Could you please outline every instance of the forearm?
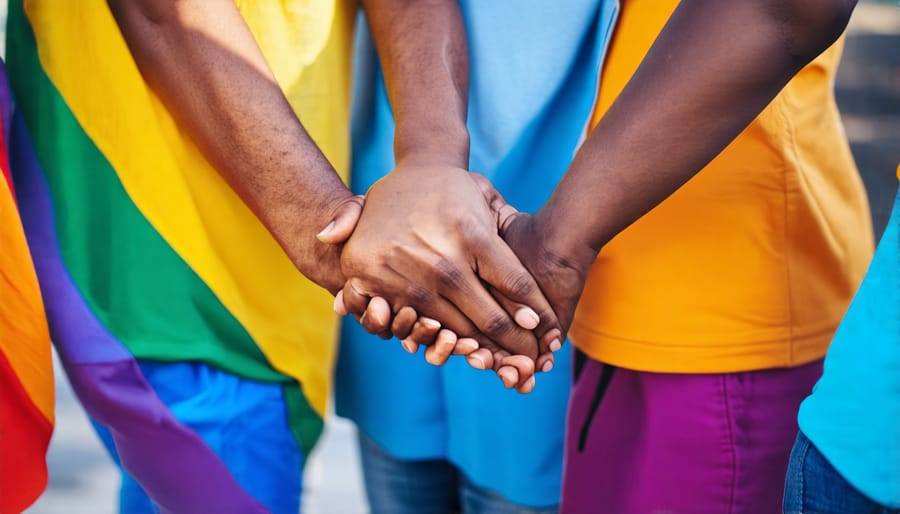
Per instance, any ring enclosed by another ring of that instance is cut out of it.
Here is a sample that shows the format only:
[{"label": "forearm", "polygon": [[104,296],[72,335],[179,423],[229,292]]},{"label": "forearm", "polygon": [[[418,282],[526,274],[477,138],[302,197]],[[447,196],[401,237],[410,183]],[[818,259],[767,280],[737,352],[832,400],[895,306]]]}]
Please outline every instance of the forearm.
[{"label": "forearm", "polygon": [[330,207],[350,195],[331,166],[306,133],[277,84],[257,44],[231,0],[110,0],[109,4],[139,68],[148,83],[208,159],[263,222],[298,266],[315,260],[328,246],[316,241],[315,234],[328,223],[333,213]]},{"label": "forearm", "polygon": [[836,39],[845,26],[854,2],[823,0],[774,0],[768,1],[683,0],[629,83],[588,138],[546,207],[537,215],[554,239],[550,245],[557,255],[589,262],[608,240],[673,193],[728,145],[780,91],[790,78]]},{"label": "forearm", "polygon": [[395,139],[395,155],[398,163],[417,161],[432,164],[436,163],[463,168],[468,168],[469,140],[466,122],[468,87],[468,58],[465,29],[457,0],[362,0],[379,55],[396,124]]}]

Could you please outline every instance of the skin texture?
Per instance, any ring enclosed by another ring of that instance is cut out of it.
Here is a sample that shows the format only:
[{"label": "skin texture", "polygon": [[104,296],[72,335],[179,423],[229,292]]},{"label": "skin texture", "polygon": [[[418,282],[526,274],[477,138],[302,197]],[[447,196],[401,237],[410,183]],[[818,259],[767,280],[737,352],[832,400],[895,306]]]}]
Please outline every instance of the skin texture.
[{"label": "skin texture", "polygon": [[834,42],[845,27],[854,3],[842,0],[759,0],[752,2],[709,0],[690,0],[680,4],[629,83],[584,144],[544,209],[538,213],[536,223],[545,232],[560,228],[548,245],[560,255],[571,256],[581,265],[590,262],[606,242],[681,186],[725,148],[772,100],[793,75]]},{"label": "skin texture", "polygon": [[[304,129],[279,88],[257,44],[231,0],[109,0],[110,8],[145,80],[185,128],[210,161],[260,219],[303,274],[334,294],[340,292],[347,282],[341,267],[342,245],[357,224],[363,200],[349,192]],[[417,130],[408,130],[409,153],[443,161],[467,160],[468,136],[464,131],[456,135],[457,145],[441,144],[442,154],[430,153],[416,140]],[[417,339],[432,342],[439,334],[441,324],[418,316],[413,308],[406,308],[397,330]],[[370,316],[364,315],[370,301],[367,295],[357,315],[366,327],[390,336],[392,312],[389,302],[374,296]],[[458,354],[473,351],[479,344],[472,339],[459,342],[454,333],[443,332],[436,349],[426,352],[426,358],[434,362],[445,362],[441,348]],[[524,377],[523,386],[534,370],[531,361],[512,361],[520,366],[511,375]],[[412,103],[409,114],[422,124],[425,105]],[[489,362],[477,357],[471,361],[481,368],[489,368],[495,363],[491,352]],[[435,131],[450,140],[448,127],[436,126]],[[457,118],[465,116],[465,103],[456,106]],[[506,255],[519,266],[520,274],[528,275],[509,250]],[[461,324],[453,326],[462,334],[467,328]],[[543,309],[552,316],[549,304],[544,300]],[[492,342],[482,338],[483,346],[490,347]],[[435,117],[433,123],[452,118]],[[497,363],[506,353],[497,353]],[[464,84],[452,87],[465,91]],[[446,343],[451,335],[454,344]]]},{"label": "skin texture", "polygon": [[590,266],[605,243],[684,184],[730,143],[774,98],[791,77],[834,42],[846,26],[856,2],[841,0],[759,0],[752,2],[713,0],[690,0],[680,4],[628,84],[584,144],[547,204],[533,217],[521,213],[513,215],[502,228],[506,240],[538,280],[566,328],[570,322]]},{"label": "skin texture", "polygon": [[[426,351],[426,360],[441,365],[453,350],[446,332],[413,331],[409,325],[412,315],[399,315],[403,307],[410,307],[420,314],[441,322],[441,326],[462,337],[462,348],[474,348],[471,339],[486,350],[469,360],[478,367],[519,366],[520,380],[515,381],[521,390],[530,390],[529,380],[539,353],[545,361],[553,361],[548,349],[553,341],[560,339],[561,331],[554,312],[535,281],[498,235],[496,220],[472,175],[464,169],[468,162],[468,134],[465,124],[468,89],[468,62],[464,28],[457,3],[451,0],[375,0],[363,2],[384,70],[387,89],[396,120],[395,147],[396,168],[367,192],[366,203],[358,225],[342,253],[342,270],[349,279],[342,292],[340,312],[354,313],[368,331],[384,335],[391,333],[406,341],[403,346],[413,351],[417,342],[431,342],[439,332],[438,344]],[[385,304],[370,304],[367,297],[384,296]],[[396,312],[386,312],[385,305],[395,305]]]},{"label": "skin texture", "polygon": [[[523,283],[538,292],[532,278],[497,233],[495,220],[476,183],[466,170],[441,167],[416,167],[410,170],[401,165],[389,176],[374,186],[367,194],[366,204],[359,222],[343,253],[343,270],[350,279],[343,292],[345,304],[359,292],[364,306],[369,295],[376,292],[395,305],[408,305],[458,334],[476,338],[481,344],[490,344],[491,340],[506,341],[505,346],[532,359],[537,358],[537,341],[533,333],[518,326],[480,281],[502,285],[511,297]],[[396,207],[400,199],[410,216],[397,217]]]},{"label": "skin texture", "polygon": [[[360,215],[362,200],[349,192],[293,114],[235,6],[228,0],[110,0],[112,11],[145,78],[228,181],[265,224],[303,274],[333,293],[342,292],[339,310],[351,311],[371,332],[404,337],[406,347],[439,341],[425,356],[433,363],[443,363],[450,354],[471,351],[468,361],[479,368],[493,367],[505,382],[527,392],[533,385],[534,358],[541,370],[553,364],[547,353],[563,337],[590,265],[603,244],[682,185],[728,144],[802,67],[834,41],[847,22],[855,2],[846,0],[691,0],[680,5],[628,86],[584,145],[546,206],[533,217],[510,211],[496,192],[463,172],[468,159],[468,137],[464,124],[468,84],[465,37],[457,4],[448,0],[372,0],[364,3],[375,36],[397,122],[395,145],[397,168],[370,192],[371,207]],[[396,231],[397,205],[402,205],[406,225]],[[358,228],[345,247],[341,245],[360,218]],[[515,255],[498,239],[503,234]]]},{"label": "skin texture", "polygon": [[[340,256],[343,245],[356,225],[364,198],[352,194],[343,184],[333,168],[305,131],[277,84],[261,52],[233,2],[228,0],[109,0],[111,10],[144,78],[219,171],[266,226],[302,273],[335,295],[347,282],[341,270]],[[417,337],[434,339],[438,330],[417,331]],[[371,299],[377,307],[388,305],[381,297]],[[415,311],[408,310],[414,324],[418,320]]]},{"label": "skin texture", "polygon": [[590,266],[605,243],[676,190],[714,158],[772,100],[792,76],[834,42],[846,26],[856,0],[685,0],[679,5],[634,76],[579,151],[548,203],[535,216],[515,212],[485,180],[480,185],[497,219],[499,232],[532,274],[552,304],[564,334],[570,324]]},{"label": "skin texture", "polygon": [[[266,226],[301,272],[316,283],[336,294],[345,282],[340,263],[341,242],[350,234],[361,209],[362,199],[353,195],[343,184],[333,168],[305,131],[277,84],[257,44],[231,0],[110,0],[109,5],[144,78],[219,171]],[[315,235],[328,225],[320,239]]]}]

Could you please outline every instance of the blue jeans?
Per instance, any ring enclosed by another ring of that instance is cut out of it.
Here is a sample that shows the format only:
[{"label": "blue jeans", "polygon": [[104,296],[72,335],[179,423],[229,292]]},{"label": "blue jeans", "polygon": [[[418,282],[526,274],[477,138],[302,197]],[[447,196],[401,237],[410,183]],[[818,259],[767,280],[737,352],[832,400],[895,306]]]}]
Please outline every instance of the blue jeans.
[{"label": "blue jeans", "polygon": [[798,436],[790,456],[789,466],[786,479],[783,509],[785,514],[900,514],[900,509],[890,509],[877,504],[861,494],[841,476],[801,432]]},{"label": "blue jeans", "polygon": [[371,514],[557,514],[557,506],[534,508],[514,504],[498,494],[475,485],[453,464],[445,460],[405,460],[394,457],[360,431],[359,440],[362,466]]}]

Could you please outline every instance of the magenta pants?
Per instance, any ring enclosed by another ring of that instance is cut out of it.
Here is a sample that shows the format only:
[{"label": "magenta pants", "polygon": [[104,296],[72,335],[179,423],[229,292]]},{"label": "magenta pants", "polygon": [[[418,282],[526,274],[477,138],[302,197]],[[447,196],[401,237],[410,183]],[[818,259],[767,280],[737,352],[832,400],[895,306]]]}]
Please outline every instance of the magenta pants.
[{"label": "magenta pants", "polygon": [[573,514],[780,514],[785,472],[797,429],[797,410],[822,372],[821,360],[795,368],[719,374],[671,374],[640,372],[610,366],[578,355],[574,369],[575,377],[568,413],[561,512]]}]

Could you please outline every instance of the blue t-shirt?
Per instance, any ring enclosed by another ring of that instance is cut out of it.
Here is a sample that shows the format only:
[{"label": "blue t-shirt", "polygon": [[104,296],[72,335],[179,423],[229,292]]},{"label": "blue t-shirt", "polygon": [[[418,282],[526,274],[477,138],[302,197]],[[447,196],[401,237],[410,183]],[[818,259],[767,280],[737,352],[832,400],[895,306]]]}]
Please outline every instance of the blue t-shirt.
[{"label": "blue t-shirt", "polygon": [[[336,413],[354,420],[363,432],[396,457],[407,459],[449,459],[479,486],[498,492],[512,502],[532,506],[547,506],[559,503],[566,405],[570,384],[569,351],[558,352],[553,372],[537,376],[535,391],[526,396],[504,389],[493,373],[475,371],[459,357],[440,368],[428,365],[420,355],[411,356],[402,351],[397,341],[386,342],[366,333],[354,320],[345,321],[343,327],[336,385]],[[471,140],[471,169],[486,174],[509,202],[520,210],[534,212],[545,202],[567,168],[586,129],[597,94],[601,63],[618,10],[617,0],[461,0],[469,40],[470,60],[470,95],[468,121]],[[358,42],[354,79],[352,189],[360,194],[393,168],[393,119],[380,69],[368,34],[364,31]]]},{"label": "blue t-shirt", "polygon": [[891,508],[900,508],[900,192],[898,192],[891,218],[863,282],[834,338],[825,360],[823,376],[816,385],[811,396],[802,403],[799,414],[799,423],[801,430],[842,476],[852,485],[875,502]]}]

